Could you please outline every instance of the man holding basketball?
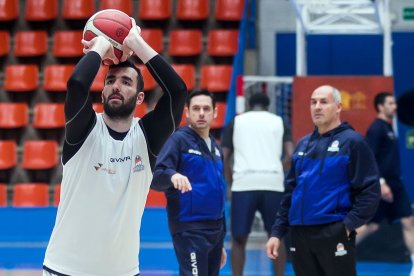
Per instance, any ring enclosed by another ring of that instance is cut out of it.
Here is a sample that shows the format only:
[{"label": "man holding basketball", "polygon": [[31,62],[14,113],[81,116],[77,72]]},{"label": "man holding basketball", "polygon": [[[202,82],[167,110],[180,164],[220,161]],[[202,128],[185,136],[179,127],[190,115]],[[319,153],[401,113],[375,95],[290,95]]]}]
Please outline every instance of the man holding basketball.
[{"label": "man holding basketball", "polygon": [[[124,54],[120,63],[114,55],[112,44],[104,37],[97,37],[89,41],[83,41],[85,55],[76,66],[68,82],[68,90],[65,104],[66,126],[66,135],[62,153],[63,175],[61,197],[54,228],[45,255],[43,275],[87,275],[130,276],[139,274],[138,256],[139,252],[139,232],[142,215],[152,177],[152,171],[157,154],[168,137],[174,132],[180,121],[187,93],[185,84],[168,63],[151,48],[141,37],[133,19],[133,26],[123,44]],[[135,107],[143,102],[144,98],[142,75],[132,62],[125,61],[131,52],[135,53],[147,67],[164,92],[155,109],[140,119],[133,117]],[[105,111],[101,114],[95,114],[88,91],[103,60],[110,60],[116,64],[109,67],[102,95]]]},{"label": "man holding basketball", "polygon": [[380,197],[379,176],[373,153],[363,137],[352,129],[346,122],[341,122],[340,115],[342,108],[340,92],[332,86],[324,85],[316,89],[312,94],[310,104],[311,115],[315,128],[312,134],[307,135],[299,141],[293,155],[291,168],[285,180],[286,189],[272,229],[272,233],[267,245],[267,255],[274,260],[277,256],[281,240],[291,226],[292,241],[291,250],[295,275],[302,276],[324,275],[329,276],[349,276],[356,275],[355,244],[355,229],[369,221],[375,213]]}]

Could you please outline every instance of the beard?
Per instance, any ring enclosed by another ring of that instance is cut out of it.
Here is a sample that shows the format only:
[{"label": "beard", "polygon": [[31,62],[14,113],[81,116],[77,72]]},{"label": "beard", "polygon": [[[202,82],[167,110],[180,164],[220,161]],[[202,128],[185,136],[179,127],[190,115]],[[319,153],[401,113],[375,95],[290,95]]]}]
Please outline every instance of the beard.
[{"label": "beard", "polygon": [[108,98],[104,98],[104,111],[106,115],[113,119],[125,119],[129,117],[134,111],[135,110],[138,93],[135,96],[118,106],[111,106],[108,102]]}]

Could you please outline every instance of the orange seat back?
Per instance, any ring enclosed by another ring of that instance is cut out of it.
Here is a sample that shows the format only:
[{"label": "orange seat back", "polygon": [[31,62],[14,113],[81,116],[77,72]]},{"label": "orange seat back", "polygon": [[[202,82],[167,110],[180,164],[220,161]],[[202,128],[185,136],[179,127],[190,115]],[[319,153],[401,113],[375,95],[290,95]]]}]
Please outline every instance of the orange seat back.
[{"label": "orange seat back", "polygon": [[172,5],[171,0],[140,0],[139,3],[139,19],[144,20],[165,20],[170,18],[171,14]]},{"label": "orange seat back", "polygon": [[204,65],[201,69],[201,82],[200,87],[207,89],[212,92],[228,92],[230,84],[232,73],[232,65]]},{"label": "orange seat back", "polygon": [[13,198],[12,203],[13,207],[45,207],[49,206],[49,186],[45,183],[16,183],[13,188]]},{"label": "orange seat back", "polygon": [[144,83],[144,91],[146,91],[153,90],[155,87],[156,89],[157,84],[155,80],[152,76],[148,69],[145,65],[139,64],[135,65],[140,69],[143,77]]},{"label": "orange seat back", "polygon": [[215,0],[215,17],[217,20],[228,21],[238,21],[242,18],[244,5],[244,0]]},{"label": "orange seat back", "polygon": [[104,87],[105,77],[108,71],[108,66],[104,66],[102,64],[91,86],[91,89],[89,89],[93,92],[102,92],[102,91]]},{"label": "orange seat back", "polygon": [[4,170],[13,168],[17,163],[17,155],[16,151],[17,147],[16,142],[11,140],[6,140],[4,141],[0,141],[0,170]]},{"label": "orange seat back", "polygon": [[131,16],[133,15],[133,4],[132,0],[101,0],[101,10],[108,9],[114,9],[119,10]]},{"label": "orange seat back", "polygon": [[25,103],[0,103],[0,128],[6,128],[8,129],[24,127],[28,125],[28,105]]},{"label": "orange seat back", "polygon": [[32,91],[38,89],[38,83],[39,69],[37,65],[8,65],[6,67],[5,82],[4,86],[5,90],[10,91],[19,92]]},{"label": "orange seat back", "polygon": [[191,64],[173,64],[172,66],[179,76],[182,78],[186,85],[187,86],[187,90],[191,90],[194,89],[195,85],[195,79],[196,75],[195,70],[195,66]]},{"label": "orange seat back", "polygon": [[65,92],[67,89],[67,82],[74,69],[74,65],[46,65],[44,71],[44,88],[46,91],[59,92]]},{"label": "orange seat back", "polygon": [[147,103],[143,102],[143,103],[137,106],[136,106],[134,114],[134,117],[142,118],[148,111],[148,108]]},{"label": "orange seat back", "polygon": [[10,48],[10,36],[8,32],[6,31],[0,31],[0,56],[5,56],[9,54]]},{"label": "orange seat back", "polygon": [[8,21],[16,19],[19,17],[19,12],[20,8],[19,4],[19,0],[0,0],[0,21]]},{"label": "orange seat back", "polygon": [[202,50],[202,34],[200,30],[192,29],[186,29],[184,30],[172,30],[170,33],[170,38],[169,51],[170,55],[175,56],[193,56],[201,54]]},{"label": "orange seat back", "polygon": [[7,185],[4,183],[0,183],[0,207],[6,207],[8,205],[7,198]]},{"label": "orange seat back", "polygon": [[57,31],[54,33],[53,44],[53,48],[52,50],[53,56],[61,58],[75,57],[79,57],[83,56],[83,46],[81,42],[83,35],[83,31]]},{"label": "orange seat back", "polygon": [[222,128],[224,125],[225,117],[227,106],[227,104],[223,102],[218,102],[216,103],[217,111],[217,117],[212,121],[211,128],[214,129]]},{"label": "orange seat back", "polygon": [[237,53],[238,45],[238,36],[239,30],[234,30],[225,29],[221,30],[213,30],[209,32],[208,37],[208,47],[207,51],[209,55],[214,56],[232,56]]},{"label": "orange seat back", "polygon": [[23,152],[22,169],[40,170],[45,169],[50,169],[54,167],[58,164],[58,145],[56,141],[44,140],[29,140],[24,143],[23,148]]},{"label": "orange seat back", "polygon": [[35,105],[34,112],[33,126],[36,128],[46,129],[59,128],[63,128],[65,125],[64,103],[40,103]]},{"label": "orange seat back", "polygon": [[150,189],[148,194],[146,203],[146,207],[165,207],[167,202],[166,199],[164,192],[160,192]]},{"label": "orange seat back", "polygon": [[57,18],[58,12],[58,1],[56,0],[26,0],[25,13],[25,19],[28,21],[45,21],[52,20],[56,18]]},{"label": "orange seat back", "polygon": [[208,0],[178,0],[176,17],[180,20],[203,20],[208,18],[209,14],[210,1]]},{"label": "orange seat back", "polygon": [[58,206],[60,201],[61,185],[62,184],[57,184],[54,186],[53,199],[53,204],[54,206]]},{"label": "orange seat back", "polygon": [[143,31],[142,29],[141,35],[143,38],[156,52],[161,53],[162,53],[164,48],[163,41],[163,31],[160,29],[144,29]]},{"label": "orange seat back", "polygon": [[95,12],[95,0],[63,0],[62,11],[62,18],[65,19],[74,20],[78,20],[89,19]]},{"label": "orange seat back", "polygon": [[14,55],[17,57],[22,57],[39,56],[47,54],[48,48],[47,35],[46,31],[18,31],[15,35],[15,40]]}]

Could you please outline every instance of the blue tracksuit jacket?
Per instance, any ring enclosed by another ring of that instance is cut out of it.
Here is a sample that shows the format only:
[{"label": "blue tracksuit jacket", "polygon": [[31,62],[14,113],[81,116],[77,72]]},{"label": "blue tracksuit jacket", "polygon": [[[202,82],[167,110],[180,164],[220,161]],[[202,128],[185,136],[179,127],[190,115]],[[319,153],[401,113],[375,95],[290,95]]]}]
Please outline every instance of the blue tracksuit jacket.
[{"label": "blue tracksuit jacket", "polygon": [[351,126],[343,122],[340,126],[322,135],[315,130],[312,134],[306,136],[299,141],[292,158],[292,165],[285,182],[286,190],[272,230],[272,236],[281,238],[286,232],[289,225],[319,225],[339,221],[343,221],[348,229],[352,230],[366,223],[374,215],[380,199],[379,174],[374,156],[363,136],[354,131]]},{"label": "blue tracksuit jacket", "polygon": [[[216,143],[214,138],[210,135],[212,152],[210,152],[204,140],[193,130],[186,125],[176,131],[167,141],[158,156],[151,185],[152,189],[161,191],[165,191],[167,199],[167,207],[170,230],[172,234],[191,229],[205,229],[216,227],[223,226],[224,222],[224,213],[226,189],[226,184],[224,179],[222,155],[220,147]],[[171,176],[178,172],[187,177],[192,185],[192,190],[183,194],[174,188],[171,181]]]}]

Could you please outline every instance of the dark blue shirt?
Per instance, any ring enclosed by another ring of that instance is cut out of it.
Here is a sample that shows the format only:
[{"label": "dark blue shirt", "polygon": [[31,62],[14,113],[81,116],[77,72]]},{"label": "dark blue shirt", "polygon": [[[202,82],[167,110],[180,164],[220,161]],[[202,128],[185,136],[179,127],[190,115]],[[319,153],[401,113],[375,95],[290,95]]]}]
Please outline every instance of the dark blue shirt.
[{"label": "dark blue shirt", "polygon": [[366,137],[369,144],[375,156],[377,162],[381,177],[391,179],[400,178],[401,174],[400,165],[400,161],[398,144],[398,140],[394,132],[391,124],[381,119],[376,118],[367,131]]}]

